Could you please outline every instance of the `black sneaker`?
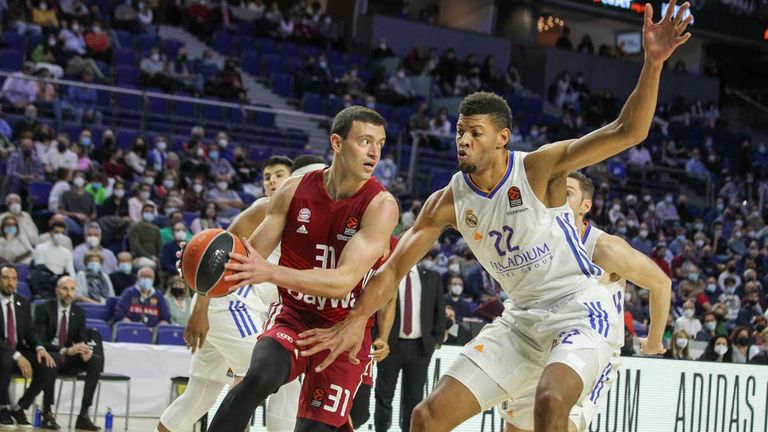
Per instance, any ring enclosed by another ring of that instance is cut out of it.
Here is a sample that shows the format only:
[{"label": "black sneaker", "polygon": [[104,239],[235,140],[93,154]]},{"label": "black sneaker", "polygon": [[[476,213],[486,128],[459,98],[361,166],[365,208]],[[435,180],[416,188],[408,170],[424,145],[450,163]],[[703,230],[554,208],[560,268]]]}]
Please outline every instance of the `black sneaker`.
[{"label": "black sneaker", "polygon": [[77,419],[75,427],[76,431],[99,431],[102,429],[95,425],[91,420],[87,414],[82,414],[77,417]]},{"label": "black sneaker", "polygon": [[42,415],[42,421],[40,427],[41,429],[54,430],[60,430],[61,428],[57,423],[54,414],[50,412],[44,412]]},{"label": "black sneaker", "polygon": [[25,413],[23,409],[19,409],[17,410],[13,410],[9,411],[10,415],[16,423],[16,428],[33,428],[33,426],[27,419]]},{"label": "black sneaker", "polygon": [[5,429],[15,429],[15,424],[12,418],[8,409],[4,408],[0,410],[0,428]]}]

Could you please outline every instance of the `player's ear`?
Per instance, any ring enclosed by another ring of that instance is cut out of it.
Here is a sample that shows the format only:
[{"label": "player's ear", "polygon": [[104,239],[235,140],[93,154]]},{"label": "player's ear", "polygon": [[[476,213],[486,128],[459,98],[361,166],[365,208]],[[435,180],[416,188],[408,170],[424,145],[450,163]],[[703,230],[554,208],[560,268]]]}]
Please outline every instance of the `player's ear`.
[{"label": "player's ear", "polygon": [[504,128],[499,131],[498,136],[497,144],[496,148],[504,148],[509,142],[509,138],[510,140],[511,133],[510,129],[506,128]]},{"label": "player's ear", "polygon": [[584,199],[582,202],[581,207],[583,208],[581,208],[585,215],[587,213],[591,210],[592,204],[592,199]]},{"label": "player's ear", "polygon": [[341,149],[343,138],[338,134],[331,134],[329,140],[330,138],[330,144],[335,153],[341,151]]}]

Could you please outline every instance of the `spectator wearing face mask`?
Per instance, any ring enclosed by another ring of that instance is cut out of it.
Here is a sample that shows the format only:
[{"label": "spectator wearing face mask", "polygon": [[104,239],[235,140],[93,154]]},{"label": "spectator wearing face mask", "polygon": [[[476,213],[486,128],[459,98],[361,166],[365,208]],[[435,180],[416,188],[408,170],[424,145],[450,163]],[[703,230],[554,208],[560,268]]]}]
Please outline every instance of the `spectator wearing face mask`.
[{"label": "spectator wearing face mask", "polygon": [[744,239],[744,233],[742,228],[738,227],[733,230],[731,238],[727,243],[728,248],[730,252],[736,255],[745,255],[747,252],[747,246]]},{"label": "spectator wearing face mask", "polygon": [[171,324],[186,326],[191,313],[191,307],[192,297],[190,292],[183,280],[177,275],[173,275],[168,279],[167,288],[165,295],[165,299],[168,306],[171,319]]},{"label": "spectator wearing face mask", "polygon": [[682,330],[678,330],[674,332],[670,341],[670,349],[667,350],[663,357],[671,359],[691,360],[689,352],[690,338],[686,331]]},{"label": "spectator wearing face mask", "polygon": [[125,185],[122,181],[118,181],[113,186],[112,194],[105,201],[102,208],[102,216],[111,216],[130,219],[128,202],[130,200],[126,198],[126,190]]},{"label": "spectator wearing face mask", "polygon": [[452,306],[454,313],[455,311],[456,322],[460,322],[464,320],[464,318],[472,316],[473,310],[473,305],[469,299],[464,294],[464,279],[459,275],[455,275],[448,278],[448,291],[445,295],[445,306]]},{"label": "spectator wearing face mask", "polygon": [[22,210],[22,201],[19,195],[11,193],[6,196],[5,201],[5,205],[8,210],[0,215],[0,220],[2,220],[8,216],[15,216],[18,227],[18,237],[22,238],[34,246],[38,241],[39,233],[37,227],[29,213]]},{"label": "spectator wearing face mask", "polygon": [[679,220],[679,216],[674,202],[674,198],[672,194],[668,193],[663,201],[658,202],[655,209],[655,214],[662,224],[667,224],[675,222]]},{"label": "spectator wearing face mask", "polygon": [[101,173],[91,174],[87,175],[88,182],[84,189],[89,194],[93,197],[95,205],[101,207],[106,199],[108,194],[105,184],[108,180]]},{"label": "spectator wearing face mask", "polygon": [[76,301],[80,302],[100,304],[105,304],[108,298],[115,296],[115,292],[110,278],[103,266],[103,259],[99,252],[95,251],[90,251],[84,256],[85,269],[78,271],[75,279],[76,285]]},{"label": "spectator wearing face mask", "polygon": [[755,319],[763,314],[763,310],[759,303],[760,295],[753,282],[750,286],[748,282],[746,289],[747,293],[745,299],[745,301],[739,311],[736,321],[736,325],[746,327],[751,330]]},{"label": "spectator wearing face mask", "polygon": [[164,168],[165,168],[168,155],[168,141],[166,137],[162,136],[158,136],[155,140],[155,145],[153,149],[148,152],[147,159],[147,166],[152,168],[158,172],[163,172]]},{"label": "spectator wearing face mask", "polygon": [[155,273],[150,267],[142,267],[138,272],[137,284],[128,288],[123,292],[115,309],[115,322],[139,322],[143,323],[149,327],[168,324],[171,319],[169,309],[164,297],[154,288],[155,278]]},{"label": "spectator wearing face mask", "polygon": [[394,154],[390,152],[376,165],[373,175],[377,178],[382,185],[387,188],[395,182],[397,175],[397,166],[394,160]]},{"label": "spectator wearing face mask", "polygon": [[49,271],[55,275],[62,275],[65,273],[73,277],[75,276],[74,264],[73,263],[72,252],[63,245],[66,237],[66,224],[61,221],[55,221],[52,225],[50,233],[50,241],[46,241],[37,245],[34,251],[34,260],[36,266],[45,266]]},{"label": "spectator wearing face mask", "polygon": [[734,261],[730,261],[725,271],[722,272],[718,277],[718,284],[724,291],[726,287],[725,284],[726,279],[731,278],[733,282],[734,287],[740,287],[742,280],[738,273],[737,274],[737,269]]},{"label": "spectator wearing face mask", "polygon": [[708,344],[703,354],[699,357],[698,361],[705,361],[727,363],[732,363],[732,353],[730,340],[724,336],[719,336],[711,339]]},{"label": "spectator wearing face mask", "polygon": [[86,193],[84,186],[86,182],[84,173],[77,172],[74,177],[72,184],[72,188],[61,195],[58,213],[64,215],[68,226],[68,232],[72,235],[81,238],[84,232],[83,227],[96,217],[96,206],[92,195]]},{"label": "spectator wearing face mask", "polygon": [[6,262],[10,264],[28,264],[32,261],[33,247],[30,242],[19,234],[19,225],[16,217],[12,215],[7,215],[0,219],[1,223],[2,231],[0,235],[0,257]]},{"label": "spectator wearing face mask", "polygon": [[[49,220],[48,224],[49,228],[49,231],[44,233],[39,236],[37,245],[38,245],[44,242],[50,242],[53,237],[53,233],[52,228],[54,223],[58,222],[63,223],[66,228],[66,224],[64,216],[60,214],[54,214]],[[71,252],[73,249],[72,241],[70,237],[65,234],[61,239],[61,243],[60,244]]]},{"label": "spectator wearing face mask", "polygon": [[100,22],[96,21],[93,24],[90,31],[85,35],[85,42],[88,49],[89,56],[107,63],[111,63],[112,56],[111,41],[109,35],[104,31]]},{"label": "spectator wearing face mask", "polygon": [[639,228],[637,236],[631,239],[630,243],[633,248],[640,251],[646,255],[650,256],[652,252],[653,248],[653,242],[648,238],[649,232],[648,224],[642,223]]},{"label": "spectator wearing face mask", "polygon": [[44,163],[52,170],[57,170],[61,168],[73,171],[77,168],[77,156],[69,147],[69,142],[66,140],[59,140],[55,147],[51,147],[45,154]]},{"label": "spectator wearing face mask", "polygon": [[718,302],[719,298],[723,293],[720,289],[715,278],[710,276],[707,280],[703,291],[698,294],[696,298],[696,303],[697,311],[704,312],[710,312],[714,304]]},{"label": "spectator wearing face mask", "polygon": [[409,210],[401,214],[401,223],[403,230],[406,230],[413,226],[422,206],[422,201],[418,200],[414,200],[411,205]]},{"label": "spectator wearing face mask", "polygon": [[218,213],[218,208],[215,203],[209,202],[205,206],[201,211],[200,216],[194,220],[191,225],[191,231],[195,234],[206,229],[217,228],[221,228],[217,215]]},{"label": "spectator wearing face mask", "polygon": [[[175,238],[175,232],[174,227],[177,223],[181,223],[185,225],[184,221],[183,212],[175,208],[171,208],[173,209],[168,213],[168,225],[160,229],[162,243],[165,245],[169,243],[177,241]],[[186,235],[187,233],[186,240],[188,243],[192,237],[192,232],[187,228]]]},{"label": "spectator wearing face mask", "polygon": [[177,222],[173,224],[173,230],[174,240],[163,245],[160,254],[160,263],[163,271],[170,274],[176,273],[176,262],[177,260],[176,253],[181,250],[180,243],[188,241],[188,232],[184,222]]},{"label": "spectator wearing face mask", "polygon": [[216,204],[218,208],[217,221],[220,223],[228,223],[239,214],[244,205],[240,197],[236,191],[229,189],[231,178],[227,175],[218,175],[216,178],[216,188],[209,190],[206,196],[207,200]]},{"label": "spectator wearing face mask", "polygon": [[698,318],[695,317],[695,306],[693,302],[689,300],[684,303],[683,308],[683,315],[675,321],[675,330],[677,331],[684,330],[690,339],[694,338],[702,329],[702,325]]},{"label": "spectator wearing face mask", "polygon": [[117,271],[117,259],[111,250],[102,247],[102,230],[98,223],[92,222],[86,227],[85,242],[79,245],[74,249],[73,254],[74,264],[76,271],[81,271],[86,270],[86,263],[84,259],[88,252],[98,253],[101,258],[101,266],[104,272],[108,274]]},{"label": "spectator wearing face mask", "polygon": [[729,321],[735,320],[741,307],[741,302],[739,296],[735,294],[736,290],[735,279],[728,277],[724,283],[725,287],[724,290],[724,294],[720,296],[719,302],[724,304],[726,308],[726,313],[725,318]]},{"label": "spectator wearing face mask", "polygon": [[152,269],[156,268],[162,245],[159,228],[153,223],[156,217],[155,206],[152,204],[145,204],[142,208],[142,220],[133,224],[128,230],[128,236],[129,248],[134,258],[133,263],[135,267],[148,267]]},{"label": "spectator wearing face mask", "polygon": [[156,208],[156,204],[150,199],[151,197],[152,184],[143,181],[139,186],[139,191],[137,195],[129,199],[128,202],[129,215],[131,222],[139,222],[143,220],[143,216],[142,212],[145,205],[151,205]]},{"label": "spectator wearing face mask", "polygon": [[[213,176],[217,178],[221,176],[228,177],[234,176],[236,174],[229,161],[223,158],[221,152],[221,146],[217,143],[209,145],[208,154],[208,162],[210,166],[209,172]],[[222,140],[226,142],[226,139]]]},{"label": "spectator wearing face mask", "polygon": [[117,296],[121,295],[124,290],[136,283],[136,279],[134,273],[133,274],[132,256],[130,252],[124,251],[117,254],[118,262],[118,270],[115,272],[110,274],[110,279]]},{"label": "spectator wearing face mask", "polygon": [[735,363],[745,364],[755,356],[760,350],[758,346],[754,344],[753,338],[751,338],[749,328],[745,326],[737,326],[732,332],[730,336],[732,355],[732,362]]},{"label": "spectator wearing face mask", "polygon": [[196,176],[193,180],[192,185],[185,191],[183,199],[184,201],[184,212],[199,212],[204,209],[206,202],[206,192],[204,182],[204,178],[201,176]]},{"label": "spectator wearing face mask", "polygon": [[718,321],[717,317],[713,312],[708,312],[704,314],[702,319],[703,323],[703,328],[696,336],[695,340],[700,341],[708,341],[719,336],[726,336],[727,334],[724,325]]}]

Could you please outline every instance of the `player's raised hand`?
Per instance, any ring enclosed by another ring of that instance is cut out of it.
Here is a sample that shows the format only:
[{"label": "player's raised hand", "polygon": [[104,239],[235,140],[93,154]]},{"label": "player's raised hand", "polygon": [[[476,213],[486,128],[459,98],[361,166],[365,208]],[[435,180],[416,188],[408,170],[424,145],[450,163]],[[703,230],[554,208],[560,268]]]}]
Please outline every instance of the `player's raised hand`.
[{"label": "player's raised hand", "polygon": [[253,248],[244,236],[242,240],[246,247],[247,255],[243,255],[238,253],[230,253],[230,262],[225,265],[225,269],[236,272],[235,273],[225,277],[224,280],[229,281],[237,281],[239,282],[228,290],[231,293],[247,285],[263,283],[269,279],[271,272],[271,265]]},{"label": "player's raised hand", "polygon": [[639,338],[638,341],[640,345],[640,349],[642,354],[647,355],[663,355],[666,351],[661,341],[649,342],[648,338]]},{"label": "player's raised hand", "polygon": [[330,352],[323,362],[315,368],[315,372],[320,372],[330,365],[342,353],[349,351],[348,360],[353,364],[359,364],[359,360],[357,356],[360,351],[366,329],[366,324],[367,320],[363,317],[352,317],[348,316],[345,320],[330,328],[320,329],[311,329],[300,334],[296,345],[309,348],[300,352],[303,357],[307,357],[329,349]]},{"label": "player's raised hand", "polygon": [[656,63],[662,63],[668,59],[677,47],[683,44],[691,37],[691,33],[685,33],[686,28],[693,20],[693,15],[689,14],[684,20],[683,17],[689,10],[690,4],[686,1],[675,14],[675,0],[670,0],[665,16],[657,23],[653,23],[653,9],[651,5],[646,2],[645,9],[643,32],[643,45],[645,53],[645,60]]}]

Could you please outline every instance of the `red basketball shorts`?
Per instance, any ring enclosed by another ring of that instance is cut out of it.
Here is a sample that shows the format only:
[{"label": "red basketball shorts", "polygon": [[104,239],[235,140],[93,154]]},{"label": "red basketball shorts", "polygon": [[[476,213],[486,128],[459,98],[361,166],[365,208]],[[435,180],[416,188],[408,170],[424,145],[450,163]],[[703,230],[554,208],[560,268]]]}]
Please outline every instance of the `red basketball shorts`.
[{"label": "red basketball shorts", "polygon": [[360,363],[356,365],[349,362],[347,354],[342,354],[322,372],[317,373],[313,370],[327,357],[330,351],[325,351],[310,357],[299,356],[300,349],[296,344],[299,334],[311,328],[294,317],[290,310],[279,304],[273,304],[264,331],[259,338],[268,337],[280,343],[291,355],[291,366],[288,383],[302,374],[305,374],[302,384],[297,417],[311,420],[339,428],[349,423],[349,416],[354,397],[366,371],[372,361],[370,353],[371,347],[370,331],[366,331],[362,346],[358,356]]}]

